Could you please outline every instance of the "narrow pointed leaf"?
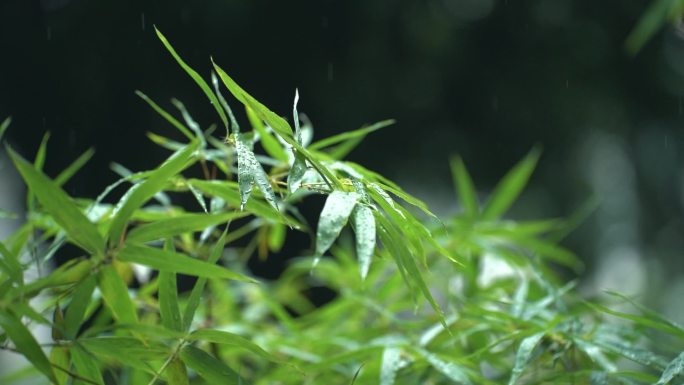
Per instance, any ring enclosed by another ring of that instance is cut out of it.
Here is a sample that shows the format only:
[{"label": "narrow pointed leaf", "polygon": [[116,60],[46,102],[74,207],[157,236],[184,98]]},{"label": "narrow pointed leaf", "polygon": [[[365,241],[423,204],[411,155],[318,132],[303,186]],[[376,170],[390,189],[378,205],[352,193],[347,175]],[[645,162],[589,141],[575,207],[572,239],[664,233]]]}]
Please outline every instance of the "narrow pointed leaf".
[{"label": "narrow pointed leaf", "polygon": [[[171,330],[182,331],[182,322],[178,300],[177,278],[175,272],[160,271],[159,275],[158,292],[161,321],[163,326]],[[167,239],[164,246],[164,250],[170,252],[174,252],[172,240]]]},{"label": "narrow pointed leaf", "polygon": [[261,120],[251,108],[245,105],[246,112],[249,120],[252,127],[259,135],[261,143],[266,153],[275,159],[284,162],[286,162],[288,158],[286,152],[278,141],[266,128]]},{"label": "narrow pointed leaf", "polygon": [[541,151],[536,147],[522,160],[509,171],[497,185],[483,210],[482,217],[483,220],[493,220],[497,219],[504,214],[518,197],[526,185],[538,161]]},{"label": "narrow pointed leaf", "polygon": [[160,115],[189,139],[193,141],[194,137],[190,131],[179,121],[173,117],[173,116],[158,105],[145,94],[140,91],[135,90],[135,93],[142,99]]},{"label": "narrow pointed leaf", "polygon": [[241,202],[241,209],[243,209],[248,200],[251,193],[253,184],[256,183],[263,194],[267,202],[278,212],[278,207],[275,195],[268,176],[261,165],[256,158],[250,147],[244,138],[244,134],[236,134],[236,148],[238,160],[238,183],[240,188]]},{"label": "narrow pointed leaf", "polygon": [[138,320],[135,307],[129,295],[127,287],[123,280],[112,265],[106,265],[101,268],[98,275],[98,284],[105,302],[110,309],[115,318],[121,323],[136,324]]},{"label": "narrow pointed leaf", "polygon": [[215,226],[233,219],[243,217],[248,214],[241,212],[221,212],[223,213],[201,214],[184,214],[180,216],[161,220],[137,227],[130,232],[127,236],[127,241],[135,243],[139,243],[162,239],[188,233],[200,231],[211,226]]},{"label": "narrow pointed leaf", "polygon": [[[74,365],[76,373],[80,376],[100,385],[104,385],[104,380],[102,376],[101,371],[94,357],[80,346],[76,344],[70,349],[72,361]],[[90,383],[76,379],[75,379],[73,384],[83,385]]]},{"label": "narrow pointed leaf", "polygon": [[316,255],[321,256],[330,248],[346,224],[351,213],[360,198],[359,194],[353,192],[333,191],[328,197],[321,212],[318,224],[316,236]]},{"label": "narrow pointed leaf", "polygon": [[390,119],[375,123],[369,126],[364,127],[351,131],[344,132],[321,140],[313,143],[307,147],[311,150],[319,150],[344,142],[348,142],[351,140],[362,139],[369,134],[383,128],[391,125],[395,123],[396,120]]},{"label": "narrow pointed leaf", "polygon": [[147,179],[139,184],[134,186],[135,190],[133,190],[122,199],[122,203],[114,215],[109,230],[109,239],[111,244],[115,244],[119,242],[124,229],[133,212],[139,208],[148,200],[163,189],[169,178],[179,173],[185,168],[189,166],[192,159],[192,155],[198,146],[199,142],[194,141],[175,153],[160,166],[149,174]]},{"label": "narrow pointed leaf", "polygon": [[7,148],[9,154],[26,183],[44,208],[67,234],[70,240],[93,255],[103,255],[104,241],[97,229],[78,208],[71,199],[60,187],[41,172],[36,169],[10,148]]},{"label": "narrow pointed leaf", "polygon": [[362,279],[366,278],[371,264],[376,242],[376,234],[375,219],[371,208],[365,205],[359,204],[354,209],[352,213],[352,222],[356,237],[356,251],[359,262],[360,274]]},{"label": "narrow pointed leaf", "polygon": [[91,298],[97,282],[94,276],[90,276],[78,284],[72,296],[72,300],[67,308],[65,315],[65,334],[68,339],[74,339],[84,321],[86,310],[91,300]]},{"label": "narrow pointed leaf", "polygon": [[65,169],[57,175],[55,179],[55,183],[60,186],[67,182],[74,175],[91,159],[95,152],[93,148],[90,148],[84,152]]},{"label": "narrow pointed leaf", "polygon": [[510,379],[509,380],[508,385],[514,385],[522,374],[535,348],[541,339],[544,337],[545,333],[538,333],[525,338],[520,343],[516,356]]},{"label": "narrow pointed leaf", "polygon": [[[196,311],[199,306],[206,282],[207,279],[200,277],[196,282],[187,301],[185,309],[183,313],[183,330],[188,331],[191,325]],[[215,264],[220,258],[224,250],[228,228],[226,228],[214,246],[207,262],[210,264]]]},{"label": "narrow pointed leaf", "polygon": [[455,185],[461,205],[463,206],[465,214],[470,218],[475,218],[479,212],[479,205],[477,197],[477,193],[475,189],[474,184],[461,158],[459,157],[453,157],[450,162],[453,181]]},{"label": "narrow pointed leaf", "polygon": [[5,309],[0,309],[0,325],[6,334],[13,342],[17,350],[41,372],[52,381],[56,383],[56,379],[49,361],[47,357],[31,333],[16,315]]},{"label": "narrow pointed leaf", "polygon": [[178,358],[174,358],[169,365],[166,370],[167,380],[168,385],[188,385],[190,384],[186,367],[184,363]]},{"label": "narrow pointed leaf", "polygon": [[205,341],[225,345],[238,347],[244,349],[269,360],[275,360],[272,356],[256,344],[242,336],[232,333],[219,330],[205,329],[201,329],[193,332],[187,338],[192,341]]},{"label": "narrow pointed leaf", "polygon": [[6,117],[0,124],[0,140],[2,139],[6,131],[10,125],[12,120],[12,118],[10,117]]},{"label": "narrow pointed leaf", "polygon": [[69,349],[62,347],[55,346],[51,348],[49,359],[51,363],[54,367],[53,371],[55,375],[57,381],[56,385],[67,385],[70,378],[68,374],[58,368],[68,369],[70,365]]},{"label": "narrow pointed leaf", "polygon": [[181,350],[180,356],[182,360],[189,368],[193,369],[196,373],[210,384],[235,385],[242,383],[242,381],[237,373],[223,362],[215,358],[208,353],[189,344]]},{"label": "narrow pointed leaf", "polygon": [[199,277],[228,279],[249,282],[256,282],[255,280],[217,265],[182,254],[146,246],[131,244],[127,244],[121,249],[117,255],[117,259],[121,261],[136,263],[151,267],[160,271],[180,273]]},{"label": "narrow pointed leaf", "polygon": [[678,376],[684,372],[684,352],[683,352],[669,363],[663,372],[657,383],[654,385],[665,385],[669,384],[674,378]]},{"label": "narrow pointed leaf", "polygon": [[382,359],[380,374],[380,385],[393,385],[395,381],[396,375],[399,368],[401,357],[401,350],[397,347],[386,347],[383,352]]},{"label": "narrow pointed leaf", "polygon": [[417,349],[418,352],[437,370],[455,382],[459,384],[469,385],[471,382],[463,368],[452,362],[447,362],[436,355],[424,349]]},{"label": "narrow pointed leaf", "polygon": [[228,120],[224,110],[222,108],[218,99],[204,79],[194,70],[189,65],[185,63],[162,33],[155,27],[156,34],[169,52],[182,68],[195,82],[202,90],[209,100],[217,112],[223,123],[226,128],[228,125]]}]

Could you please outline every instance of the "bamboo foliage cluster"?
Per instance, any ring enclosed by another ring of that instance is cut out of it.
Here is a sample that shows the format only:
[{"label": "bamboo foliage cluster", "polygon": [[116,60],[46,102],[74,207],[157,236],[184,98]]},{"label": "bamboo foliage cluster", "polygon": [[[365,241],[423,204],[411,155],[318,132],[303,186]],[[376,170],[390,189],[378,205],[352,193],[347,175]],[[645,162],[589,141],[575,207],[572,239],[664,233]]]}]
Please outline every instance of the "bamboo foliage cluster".
[{"label": "bamboo foliage cluster", "polygon": [[[426,205],[383,176],[343,158],[369,134],[392,123],[387,121],[313,142],[312,124],[298,115],[296,94],[290,123],[258,102],[214,62],[210,85],[182,59],[158,30],[159,38],[175,60],[206,94],[227,133],[222,140],[213,136],[214,126],[204,131],[179,101],[174,101],[180,120],[139,91],[138,95],[188,140],[183,143],[152,132],[147,137],[173,153],[154,170],[132,173],[119,166],[112,168],[122,176],[95,199],[70,198],[61,187],[94,155],[89,149],[52,180],[42,172],[48,140],[43,140],[33,163],[6,147],[9,155],[28,187],[26,224],[0,244],[0,348],[23,355],[31,365],[0,378],[0,383],[103,384],[502,384],[667,384],[681,382],[683,328],[616,292],[603,302],[585,300],[555,273],[557,266],[581,270],[580,259],[557,243],[580,221],[586,210],[567,220],[511,221],[502,218],[523,190],[541,154],[535,148],[503,178],[486,202],[480,203],[473,183],[461,158],[452,158],[451,167],[462,213],[452,218],[437,218]],[[263,258],[282,249],[290,232],[303,231],[314,237],[311,253],[295,259],[275,281],[256,279],[246,267],[254,253]],[[36,279],[29,279],[28,268],[48,266],[67,243],[77,247],[81,255]],[[296,207],[310,194],[325,194],[325,203],[315,226],[310,226]],[[222,92],[222,86],[243,106],[250,129],[242,129]],[[332,301],[316,307],[306,293],[323,285],[336,293]],[[186,194],[197,203],[195,211],[173,203],[177,194]],[[36,337],[35,326],[48,327],[52,333],[48,342]],[[107,203],[118,187],[129,186],[114,204]],[[0,137],[9,125],[9,118],[0,127]],[[504,274],[491,274],[495,264]],[[0,211],[4,219],[16,214]],[[670,343],[658,344],[665,334]]]}]

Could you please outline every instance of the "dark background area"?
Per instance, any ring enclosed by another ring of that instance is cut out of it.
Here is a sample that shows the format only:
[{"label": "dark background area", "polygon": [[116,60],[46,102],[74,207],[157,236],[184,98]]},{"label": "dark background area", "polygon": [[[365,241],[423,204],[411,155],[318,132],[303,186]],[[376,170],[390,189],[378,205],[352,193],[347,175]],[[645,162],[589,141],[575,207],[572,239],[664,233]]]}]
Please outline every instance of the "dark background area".
[{"label": "dark background area", "polygon": [[[290,115],[295,87],[301,94],[300,108],[313,122],[317,139],[390,117],[398,123],[371,135],[349,158],[394,179],[443,215],[457,211],[447,161],[452,154],[461,154],[485,197],[499,178],[536,143],[545,148],[539,169],[511,217],[525,219],[569,215],[586,200],[595,196],[603,203],[593,216],[565,243],[588,261],[600,287],[621,284],[638,291],[648,286],[654,294],[682,275],[684,176],[682,172],[684,68],[684,32],[668,25],[634,57],[624,51],[624,40],[649,2],[641,0],[572,1],[558,0],[290,1],[234,0],[176,1],[0,0],[0,118],[14,117],[8,138],[27,158],[33,156],[45,131],[52,132],[45,170],[52,177],[89,146],[95,146],[97,156],[66,187],[72,195],[94,197],[116,178],[107,168],[115,160],[134,170],[154,168],[167,154],[144,137],[148,131],[174,136],[174,130],[133,93],[137,88],[171,111],[171,97],[180,98],[203,128],[219,120],[203,94],[167,53],[153,32],[156,24],[190,65],[208,79],[211,56],[253,96],[281,115]],[[684,295],[684,286],[680,284],[671,292]]]}]

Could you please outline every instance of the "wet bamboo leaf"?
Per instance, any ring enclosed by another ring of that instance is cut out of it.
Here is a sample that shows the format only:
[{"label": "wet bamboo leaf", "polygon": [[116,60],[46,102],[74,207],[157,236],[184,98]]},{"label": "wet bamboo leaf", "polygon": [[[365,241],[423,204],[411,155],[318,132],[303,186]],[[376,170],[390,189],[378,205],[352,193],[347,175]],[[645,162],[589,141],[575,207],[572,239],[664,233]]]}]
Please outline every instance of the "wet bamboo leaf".
[{"label": "wet bamboo leaf", "polygon": [[8,147],[8,152],[18,170],[45,210],[64,230],[72,241],[80,247],[94,255],[103,255],[104,241],[97,229],[78,208],[67,194],[54,182]]},{"label": "wet bamboo leaf", "polygon": [[302,154],[296,151],[295,151],[293,163],[288,173],[287,183],[288,185],[288,190],[291,194],[296,192],[300,188],[307,170],[306,160]]},{"label": "wet bamboo leaf", "polygon": [[502,216],[510,207],[525,187],[538,161],[541,152],[538,148],[534,148],[528,155],[511,169],[502,179],[495,188],[489,200],[484,207],[482,215],[482,220],[495,220]]},{"label": "wet bamboo leaf", "polygon": [[279,211],[275,195],[268,176],[261,165],[256,158],[244,134],[236,134],[236,148],[238,160],[238,182],[240,189],[241,202],[240,205],[242,211],[251,195],[253,184],[256,184],[263,194],[266,200],[277,212]]},{"label": "wet bamboo leaf", "polygon": [[451,166],[452,178],[456,188],[460,202],[464,209],[465,215],[471,218],[476,218],[479,213],[479,203],[477,197],[477,193],[475,189],[474,184],[461,158],[459,157],[453,157],[450,164]]},{"label": "wet bamboo leaf", "polygon": [[380,385],[393,385],[395,381],[396,375],[399,368],[400,363],[401,359],[401,350],[397,347],[386,347],[383,352],[382,359],[380,374]]},{"label": "wet bamboo leaf", "polygon": [[117,244],[120,240],[125,227],[133,212],[138,209],[148,200],[163,189],[169,178],[177,174],[190,165],[193,160],[192,156],[200,143],[196,141],[189,144],[175,153],[156,169],[149,174],[146,180],[134,186],[122,199],[115,212],[108,232],[110,244]]},{"label": "wet bamboo leaf", "polygon": [[222,212],[224,213],[200,214],[183,214],[177,217],[164,219],[137,227],[131,231],[127,236],[128,242],[141,243],[176,236],[183,234],[197,232],[209,227],[221,224],[236,218],[244,217],[247,214],[240,212]]},{"label": "wet bamboo leaf", "polygon": [[356,237],[356,251],[359,262],[360,274],[363,280],[366,278],[371,264],[376,242],[376,234],[375,219],[371,208],[362,204],[357,204],[352,213],[352,222]]},{"label": "wet bamboo leaf", "polygon": [[183,348],[180,354],[182,361],[210,384],[214,384],[237,385],[243,382],[237,373],[223,362],[215,358],[208,353],[196,347],[190,345]]},{"label": "wet bamboo leaf", "polygon": [[95,277],[96,276],[90,276],[77,285],[73,294],[72,299],[65,313],[65,334],[67,339],[75,339],[81,326],[84,321],[86,310],[90,302],[94,290],[97,283]]},{"label": "wet bamboo leaf", "polygon": [[540,340],[544,337],[545,333],[541,332],[527,337],[522,340],[518,348],[510,379],[509,380],[508,385],[514,385],[522,374],[533,352]]},{"label": "wet bamboo leaf", "polygon": [[204,79],[194,70],[187,64],[181,58],[163,34],[155,27],[156,34],[169,52],[182,68],[195,82],[202,90],[209,100],[217,112],[225,127],[228,127],[228,120],[225,112],[222,108],[218,99]]},{"label": "wet bamboo leaf", "polygon": [[357,193],[353,192],[333,191],[328,197],[321,212],[318,224],[316,236],[316,254],[319,259],[332,245],[337,238],[344,227],[347,223],[348,219],[352,212],[360,197]]},{"label": "wet bamboo leaf", "polygon": [[124,262],[131,262],[151,267],[160,271],[179,273],[200,277],[211,278],[219,278],[249,282],[258,282],[253,279],[220,266],[179,253],[166,251],[161,249],[141,245],[127,244],[121,249],[117,255],[117,259]]},{"label": "wet bamboo leaf", "polygon": [[655,385],[665,385],[670,384],[672,380],[680,375],[684,372],[684,352],[683,352],[668,364],[658,381]]},{"label": "wet bamboo leaf", "polygon": [[50,362],[38,343],[30,332],[17,316],[8,310],[4,309],[0,309],[0,325],[4,331],[14,344],[17,350],[42,373],[52,381],[55,382],[57,381],[53,372]]},{"label": "wet bamboo leaf", "polygon": [[125,283],[112,265],[106,265],[100,269],[98,276],[98,284],[105,302],[118,322],[133,324],[137,323],[138,319],[135,307],[129,295],[127,287]]},{"label": "wet bamboo leaf", "polygon": [[253,129],[259,134],[261,144],[268,155],[275,159],[286,163],[288,159],[287,154],[276,138],[269,132],[255,112],[249,107],[245,106],[247,116]]}]

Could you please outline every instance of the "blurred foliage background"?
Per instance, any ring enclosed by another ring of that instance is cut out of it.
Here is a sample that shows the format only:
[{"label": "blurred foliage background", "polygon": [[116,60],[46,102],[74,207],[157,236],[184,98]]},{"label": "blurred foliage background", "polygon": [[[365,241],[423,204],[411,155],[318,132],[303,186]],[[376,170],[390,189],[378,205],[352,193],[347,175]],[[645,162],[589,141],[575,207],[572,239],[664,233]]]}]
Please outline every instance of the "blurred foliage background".
[{"label": "blurred foliage background", "polygon": [[[625,48],[625,41],[650,3],[643,0],[570,1],[562,0],[287,1],[239,0],[169,1],[3,0],[0,4],[0,116],[14,116],[8,138],[22,153],[32,157],[45,131],[52,133],[45,171],[52,176],[91,144],[98,151],[93,161],[66,187],[72,195],[95,196],[116,177],[107,168],[115,160],[134,170],[153,168],[165,154],[145,138],[146,131],[172,132],[133,92],[138,88],[169,109],[172,96],[181,99],[205,129],[217,119],[205,97],[162,48],[151,26],[159,27],[189,63],[208,79],[211,55],[254,96],[282,115],[290,113],[295,87],[301,92],[300,110],[312,120],[319,138],[388,118],[397,118],[397,124],[369,137],[349,158],[404,184],[407,190],[430,203],[437,213],[447,214],[458,210],[449,175],[448,157],[461,153],[483,194],[536,143],[545,148],[538,170],[512,217],[524,219],[570,215],[589,199],[598,199],[598,209],[565,243],[587,261],[588,273],[580,277],[587,291],[610,288],[629,293],[640,293],[675,320],[684,321],[684,306],[674,306],[684,293],[682,253],[684,249],[684,174],[682,170],[684,143],[684,29],[668,24],[660,28],[635,55]],[[11,167],[3,161],[0,193],[4,195]]]}]

